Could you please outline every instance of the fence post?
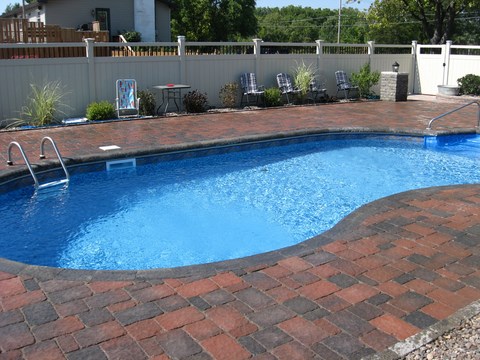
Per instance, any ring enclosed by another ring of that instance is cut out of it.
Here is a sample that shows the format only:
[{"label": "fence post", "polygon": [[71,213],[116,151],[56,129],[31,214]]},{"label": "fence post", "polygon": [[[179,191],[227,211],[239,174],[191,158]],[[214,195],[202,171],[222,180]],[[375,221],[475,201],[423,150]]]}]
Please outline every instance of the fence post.
[{"label": "fence post", "polygon": [[90,103],[96,101],[96,87],[95,66],[94,45],[95,39],[91,38],[84,39],[86,46],[86,52],[88,71],[88,79],[89,95]]},{"label": "fence post", "polygon": [[261,58],[260,60],[261,54],[261,43],[263,42],[262,39],[256,38],[254,40],[253,38],[254,45],[255,65],[255,71],[257,78],[258,79],[262,78],[262,74],[260,74],[260,66]]},{"label": "fence post", "polygon": [[447,40],[444,49],[445,53],[444,60],[444,78],[443,85],[449,85],[449,75],[450,59],[452,42],[451,40]]},{"label": "fence post", "polygon": [[184,84],[188,82],[186,78],[186,58],[185,41],[186,37],[181,35],[177,37],[178,45],[178,53],[180,64],[180,84]]},{"label": "fence post", "polygon": [[315,40],[316,45],[317,65],[317,69],[321,69],[323,60],[323,48],[324,40]]},{"label": "fence post", "polygon": [[418,43],[415,39],[412,42],[412,48],[411,53],[413,58],[412,61],[412,66],[411,71],[412,77],[411,75],[412,81],[412,87],[411,94],[415,94],[416,85],[417,77],[417,59]]}]

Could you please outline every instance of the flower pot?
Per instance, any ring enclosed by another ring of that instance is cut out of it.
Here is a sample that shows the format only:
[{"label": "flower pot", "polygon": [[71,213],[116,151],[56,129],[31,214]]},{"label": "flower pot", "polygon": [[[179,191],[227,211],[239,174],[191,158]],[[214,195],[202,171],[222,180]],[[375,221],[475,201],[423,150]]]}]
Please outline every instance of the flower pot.
[{"label": "flower pot", "polygon": [[438,94],[448,96],[458,96],[459,94],[459,88],[458,86],[444,85],[438,85]]}]

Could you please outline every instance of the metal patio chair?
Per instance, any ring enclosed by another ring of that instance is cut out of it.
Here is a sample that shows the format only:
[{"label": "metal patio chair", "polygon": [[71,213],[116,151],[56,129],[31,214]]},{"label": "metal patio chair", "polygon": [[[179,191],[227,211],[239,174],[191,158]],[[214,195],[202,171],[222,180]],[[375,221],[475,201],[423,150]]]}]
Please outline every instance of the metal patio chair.
[{"label": "metal patio chair", "polygon": [[356,86],[352,85],[347,76],[345,72],[346,71],[341,70],[335,72],[336,81],[337,85],[337,91],[336,95],[338,98],[338,93],[341,91],[345,92],[344,93],[345,99],[348,99],[351,91],[354,90],[357,92],[357,97],[359,94],[359,90],[358,86]]},{"label": "metal patio chair", "polygon": [[245,98],[247,104],[251,102],[250,97],[254,98],[257,104],[261,100],[265,106],[264,91],[265,90],[263,85],[257,85],[256,77],[255,73],[243,73],[240,77],[240,81],[242,90],[241,107],[243,104]]},{"label": "metal patio chair", "polygon": [[315,104],[317,101],[317,99],[324,99],[324,101],[328,100],[329,96],[327,94],[326,84],[324,83],[319,83],[316,78],[313,78],[311,82],[310,81],[309,94],[309,99],[311,99]]},{"label": "metal patio chair", "polygon": [[294,96],[294,95],[299,93],[302,91],[301,90],[294,86],[293,83],[292,79],[290,75],[286,73],[281,73],[277,74],[277,83],[282,95],[285,95],[288,104],[290,104],[289,94]]}]

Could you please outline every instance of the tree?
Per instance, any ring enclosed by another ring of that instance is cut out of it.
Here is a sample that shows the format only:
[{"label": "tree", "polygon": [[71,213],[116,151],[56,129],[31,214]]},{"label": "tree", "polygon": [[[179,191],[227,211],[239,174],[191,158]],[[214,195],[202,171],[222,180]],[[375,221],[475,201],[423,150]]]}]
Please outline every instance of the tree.
[{"label": "tree", "polygon": [[422,39],[433,44],[442,44],[453,38],[458,27],[458,21],[462,15],[473,11],[477,11],[480,6],[480,0],[376,0],[370,9],[369,20],[374,21],[375,27],[375,34],[388,33],[391,35],[391,31],[396,29],[392,24],[397,24],[397,28],[404,27],[416,35],[412,23],[416,26],[420,25],[421,34],[418,40]]},{"label": "tree", "polygon": [[412,40],[416,40],[422,44],[430,41],[419,25],[419,22],[412,17],[405,9],[401,1],[396,0],[390,1],[380,1],[376,0],[368,12],[367,19],[369,26],[368,38],[378,43],[385,44],[410,44]]},{"label": "tree", "polygon": [[[8,13],[21,7],[21,4],[17,2],[18,3],[11,3],[7,5],[4,11],[4,14]],[[31,3],[36,0],[25,0],[26,5],[27,4]]]},{"label": "tree", "polygon": [[255,0],[176,0],[174,9],[172,15],[172,36],[185,35],[188,40],[197,41],[232,41],[242,37],[253,36],[256,32],[257,24],[255,16]]},{"label": "tree", "polygon": [[475,11],[469,12],[470,13],[461,14],[461,16],[457,18],[455,25],[455,33],[452,39],[455,44],[466,44],[464,45],[473,44],[478,45],[480,42],[480,8]]},{"label": "tree", "polygon": [[[256,15],[258,19],[258,36],[266,41],[287,42],[312,42],[319,39],[329,42],[336,42],[338,25],[338,11],[330,9],[313,9],[309,7],[291,6],[280,8],[257,8]],[[366,35],[368,28],[366,25],[365,13],[352,8],[344,8],[342,14],[342,42],[363,43],[367,42]]]}]

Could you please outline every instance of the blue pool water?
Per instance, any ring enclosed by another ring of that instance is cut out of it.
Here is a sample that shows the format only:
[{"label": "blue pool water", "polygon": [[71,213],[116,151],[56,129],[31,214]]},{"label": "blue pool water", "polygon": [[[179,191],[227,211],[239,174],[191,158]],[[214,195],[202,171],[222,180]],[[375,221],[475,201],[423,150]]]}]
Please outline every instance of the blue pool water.
[{"label": "blue pool water", "polygon": [[318,140],[271,147],[257,146],[253,148],[139,166],[133,169],[84,173],[72,176],[70,186],[66,189],[34,194],[31,187],[23,188],[0,195],[0,213],[2,217],[0,232],[0,257],[32,264],[79,269],[144,269],[174,267],[236,258],[268,251],[298,243],[331,228],[344,217],[362,205],[388,195],[411,189],[442,185],[480,182],[480,140],[478,136],[456,136],[437,138],[363,136],[322,137]]}]

